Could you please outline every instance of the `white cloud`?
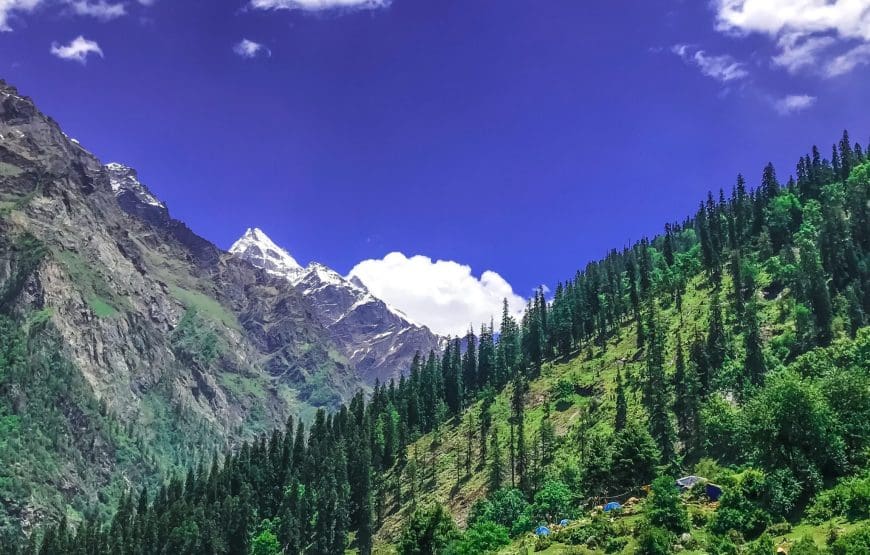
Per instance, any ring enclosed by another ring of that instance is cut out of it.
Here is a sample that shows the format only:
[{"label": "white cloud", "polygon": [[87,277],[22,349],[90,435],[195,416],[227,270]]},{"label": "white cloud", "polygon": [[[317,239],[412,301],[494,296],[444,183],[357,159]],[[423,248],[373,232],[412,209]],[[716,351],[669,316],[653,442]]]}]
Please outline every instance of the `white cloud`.
[{"label": "white cloud", "polygon": [[[0,31],[11,31],[10,20],[14,14],[30,13],[42,6],[60,8],[68,13],[82,16],[93,17],[103,21],[109,21],[123,16],[127,14],[125,2],[108,0],[0,0]],[[138,0],[138,4],[146,7],[154,4],[156,0]]]},{"label": "white cloud", "polygon": [[813,106],[817,100],[816,96],[805,95],[789,95],[775,100],[774,105],[775,109],[782,115],[787,115],[805,110]]},{"label": "white cloud", "polygon": [[93,1],[91,0],[74,0],[69,2],[70,7],[75,15],[89,16],[104,21],[112,20],[125,15],[126,11],[124,5],[120,3],[111,3],[104,0]]},{"label": "white cloud", "polygon": [[233,51],[238,55],[244,58],[254,58],[260,55],[271,56],[271,52],[265,45],[247,39],[243,39],[233,47]]},{"label": "white cloud", "polygon": [[453,261],[433,260],[429,257],[417,255],[409,258],[399,252],[393,252],[381,259],[373,259],[362,261],[351,270],[348,277],[358,277],[374,295],[405,313],[413,320],[424,324],[437,333],[445,335],[463,335],[471,323],[476,327],[494,318],[497,326],[501,319],[503,299],[507,298],[510,310],[518,317],[525,306],[525,299],[515,294],[510,284],[496,272],[487,270],[478,278],[473,275],[470,267]]},{"label": "white cloud", "polygon": [[11,31],[9,24],[10,15],[16,12],[30,12],[36,9],[41,4],[43,0],[0,0],[0,31]]},{"label": "white cloud", "polygon": [[717,29],[723,32],[741,35],[755,33],[767,35],[776,42],[778,52],[772,59],[773,63],[792,72],[804,69],[812,70],[818,67],[823,75],[830,77],[841,75],[870,60],[867,48],[870,43],[870,0],[713,0],[717,18]]},{"label": "white cloud", "polygon": [[825,69],[827,77],[833,77],[845,74],[851,71],[859,65],[864,65],[870,63],[870,43],[857,46],[846,52],[833,58],[828,64]]},{"label": "white cloud", "polygon": [[742,79],[749,75],[743,64],[739,62],[730,55],[723,55],[713,56],[707,55],[705,51],[701,50],[694,50],[689,45],[681,44],[672,46],[671,51],[683,59],[686,63],[694,65],[699,68],[702,74],[722,82],[727,82]]},{"label": "white cloud", "polygon": [[86,39],[80,35],[74,39],[67,45],[60,45],[57,43],[53,43],[51,49],[51,53],[61,59],[75,61],[86,64],[87,58],[90,54],[94,54],[103,57],[103,52],[97,42]]},{"label": "white cloud", "polygon": [[250,5],[257,9],[280,9],[314,11],[319,11],[339,8],[354,9],[370,9],[388,7],[392,0],[251,0]]}]

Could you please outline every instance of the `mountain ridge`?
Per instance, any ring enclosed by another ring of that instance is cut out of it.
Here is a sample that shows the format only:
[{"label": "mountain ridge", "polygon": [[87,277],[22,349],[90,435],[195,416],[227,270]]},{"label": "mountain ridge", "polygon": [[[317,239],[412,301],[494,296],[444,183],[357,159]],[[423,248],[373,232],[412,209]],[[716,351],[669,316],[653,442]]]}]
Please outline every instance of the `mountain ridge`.
[{"label": "mountain ridge", "polygon": [[259,228],[249,228],[242,237],[233,244],[229,253],[276,276],[283,277],[311,301],[315,316],[341,344],[345,355],[368,385],[396,379],[407,369],[418,352],[425,356],[432,351],[440,351],[445,339],[437,336],[426,327],[413,322],[403,313],[372,294],[359,278],[347,278],[323,264],[312,262],[303,268],[285,249],[277,245]]}]

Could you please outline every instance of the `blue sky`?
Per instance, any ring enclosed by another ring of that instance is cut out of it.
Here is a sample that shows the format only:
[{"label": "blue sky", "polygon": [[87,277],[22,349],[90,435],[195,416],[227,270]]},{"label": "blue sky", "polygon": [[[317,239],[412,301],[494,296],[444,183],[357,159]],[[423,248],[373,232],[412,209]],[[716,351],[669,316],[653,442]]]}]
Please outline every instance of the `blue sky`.
[{"label": "blue sky", "polygon": [[[416,315],[434,306],[453,307],[459,320],[478,320],[506,290],[525,298],[536,285],[568,278],[587,262],[689,214],[709,189],[729,188],[740,171],[755,185],[765,163],[772,160],[784,179],[811,144],[818,142],[826,153],[845,127],[864,145],[870,133],[870,0],[715,0],[711,2],[664,0],[589,2],[563,0],[0,0],[0,75],[18,87],[101,160],[126,162],[192,229],[226,248],[250,226],[260,227],[302,262],[317,260],[345,273],[365,259],[374,290]],[[439,279],[398,295],[396,280],[441,272],[412,255],[459,263]],[[450,283],[480,288],[480,299],[466,307]],[[396,250],[407,259],[382,260]]]}]

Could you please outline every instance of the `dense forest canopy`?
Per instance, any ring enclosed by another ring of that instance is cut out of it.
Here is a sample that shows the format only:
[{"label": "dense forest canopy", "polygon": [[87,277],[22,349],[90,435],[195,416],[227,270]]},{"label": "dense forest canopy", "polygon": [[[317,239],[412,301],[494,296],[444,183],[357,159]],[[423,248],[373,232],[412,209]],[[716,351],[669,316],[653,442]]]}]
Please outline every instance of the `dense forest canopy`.
[{"label": "dense forest canopy", "polygon": [[[858,525],[828,543],[834,553],[870,553],[870,328],[870,160],[845,132],[827,159],[816,147],[798,161],[795,177],[782,184],[771,164],[764,168],[757,188],[739,175],[731,191],[710,192],[690,219],[666,224],[662,234],[609,253],[554,287],[550,298],[538,290],[518,321],[505,309],[498,328],[491,322],[450,341],[441,352],[420,353],[400,381],[377,385],[334,414],[319,411],[312,422],[288,421],[285,428],[210,461],[201,461],[154,489],[133,482],[108,523],[95,514],[74,525],[63,518],[23,541],[13,535],[5,539],[4,552],[49,554],[340,553],[351,547],[366,555],[377,541],[394,544],[399,553],[477,553],[494,551],[542,524],[552,524],[604,499],[651,485],[642,520],[631,534],[602,518],[584,528],[582,542],[600,536],[598,547],[616,553],[630,544],[641,553],[668,553],[680,535],[703,527],[706,551],[720,553],[772,553],[776,525],[844,518]],[[462,437],[453,459],[457,483],[483,475],[486,495],[478,498],[460,531],[444,506],[421,503],[428,462],[419,439],[435,450],[447,432]],[[703,518],[686,512],[672,479],[700,467],[725,490],[716,510]],[[29,363],[27,336],[20,323],[5,317],[0,324],[0,387],[10,387]],[[594,376],[592,383],[579,384],[549,375],[561,365],[614,352],[615,339],[627,332],[632,338],[614,375]],[[550,414],[579,395],[590,398],[579,424],[557,431]],[[556,382],[545,400],[531,398],[529,390],[545,374]],[[400,512],[403,524],[400,534],[377,536],[386,518]],[[809,540],[794,547],[793,553],[814,553],[823,548]],[[14,425],[15,409],[2,409],[0,426]],[[509,404],[507,418],[492,409],[500,397]]]}]

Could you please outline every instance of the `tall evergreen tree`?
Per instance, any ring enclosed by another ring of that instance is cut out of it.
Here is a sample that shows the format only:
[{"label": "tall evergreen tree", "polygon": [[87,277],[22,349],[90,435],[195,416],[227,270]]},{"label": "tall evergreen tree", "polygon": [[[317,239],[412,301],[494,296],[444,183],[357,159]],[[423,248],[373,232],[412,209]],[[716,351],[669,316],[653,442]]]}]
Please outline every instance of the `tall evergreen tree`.
[{"label": "tall evergreen tree", "polygon": [[627,404],[621,372],[617,368],[616,383],[616,389],[615,393],[616,401],[616,408],[614,428],[616,432],[618,432],[624,429],[627,421]]},{"label": "tall evergreen tree", "polygon": [[646,358],[646,373],[644,387],[644,401],[649,417],[649,432],[660,448],[664,462],[673,460],[674,450],[673,443],[674,435],[670,417],[670,385],[666,379],[665,366],[665,346],[664,333],[660,325],[654,303],[650,304],[647,328],[649,331]]}]

